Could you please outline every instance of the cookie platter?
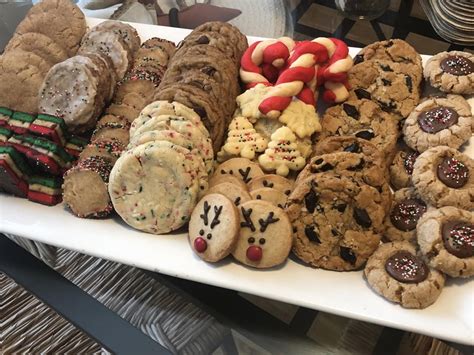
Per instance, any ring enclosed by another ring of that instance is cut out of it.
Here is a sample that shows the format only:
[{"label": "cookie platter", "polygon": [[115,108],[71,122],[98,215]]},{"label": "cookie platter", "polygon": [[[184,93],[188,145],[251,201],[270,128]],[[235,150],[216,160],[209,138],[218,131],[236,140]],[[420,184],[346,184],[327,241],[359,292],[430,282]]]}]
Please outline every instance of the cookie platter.
[{"label": "cookie platter", "polygon": [[[343,273],[310,268],[293,256],[280,266],[265,270],[256,270],[231,261],[227,259],[213,264],[202,261],[188,245],[187,231],[182,229],[171,234],[156,236],[137,231],[129,227],[118,216],[105,220],[77,219],[61,204],[51,207],[45,207],[16,197],[0,194],[0,230],[34,240],[177,277],[243,292],[361,320],[424,334],[443,339],[466,344],[474,344],[474,317],[472,310],[472,301],[474,284],[472,279],[449,279],[437,302],[424,310],[409,310],[388,302],[367,287],[360,271],[347,272]],[[142,40],[158,36],[178,43],[190,32],[186,30],[137,24],[133,24]],[[474,138],[463,150],[468,155],[474,158]],[[86,19],[90,28],[102,20]],[[349,51],[353,57],[359,49],[353,48]],[[249,44],[260,39],[248,37]],[[423,56],[425,62],[429,57]]]}]

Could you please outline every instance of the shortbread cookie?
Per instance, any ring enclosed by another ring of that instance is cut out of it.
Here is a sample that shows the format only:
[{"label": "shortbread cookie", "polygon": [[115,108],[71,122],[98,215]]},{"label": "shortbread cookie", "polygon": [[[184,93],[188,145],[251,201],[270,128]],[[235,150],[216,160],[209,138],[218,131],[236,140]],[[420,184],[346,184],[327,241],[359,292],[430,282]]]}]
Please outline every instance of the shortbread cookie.
[{"label": "shortbread cookie", "polygon": [[416,227],[418,221],[428,209],[427,203],[423,201],[414,188],[404,188],[395,192],[389,212],[385,218],[385,226],[384,239],[391,241],[400,241],[404,240],[415,243],[416,239]]},{"label": "shortbread cookie", "polygon": [[126,146],[129,143],[128,126],[123,124],[117,123],[106,123],[104,124],[102,123],[97,125],[96,129],[93,132],[91,138],[91,142],[94,142],[107,139],[113,139],[118,140],[122,144]]},{"label": "shortbread cookie", "polygon": [[421,309],[429,306],[434,303],[439,296],[445,284],[445,277],[439,271],[429,268],[425,263],[416,253],[416,247],[408,242],[404,241],[382,244],[369,259],[365,268],[364,273],[368,283],[375,292],[392,302],[398,303],[405,308],[416,308]]},{"label": "shortbread cookie", "polygon": [[240,228],[240,217],[237,209],[229,199],[220,194],[208,194],[200,200],[194,209],[190,219],[188,231],[188,239],[191,247],[196,254],[202,259],[209,262],[216,262],[228,256],[234,248],[239,236]]},{"label": "shortbread cookie", "polygon": [[413,150],[407,148],[398,151],[395,156],[389,169],[390,173],[390,181],[395,190],[407,187],[412,186],[411,175],[412,177],[413,169],[416,160],[419,155],[419,153]]},{"label": "shortbread cookie", "polygon": [[239,206],[244,203],[253,199],[246,189],[241,186],[237,184],[234,184],[230,182],[221,182],[221,183],[214,185],[207,190],[207,193],[212,194],[220,194],[225,196],[234,203],[235,206]]},{"label": "shortbread cookie", "polygon": [[115,139],[100,139],[102,140],[95,141],[87,145],[82,151],[79,156],[79,160],[84,160],[87,158],[97,156],[101,157],[109,161],[114,164],[121,154],[125,149],[125,146],[119,141]]},{"label": "shortbread cookie", "polygon": [[408,146],[413,149],[422,152],[432,147],[443,145],[457,149],[467,141],[472,136],[474,128],[474,119],[471,113],[471,108],[468,102],[462,96],[456,95],[448,95],[445,97],[437,97],[430,99],[424,101],[416,107],[406,120],[403,127],[404,139]]},{"label": "shortbread cookie", "polygon": [[262,188],[272,188],[281,192],[288,196],[292,192],[295,183],[291,180],[275,174],[268,174],[253,178],[251,182],[248,183],[248,189],[251,191]]},{"label": "shortbread cookie", "polygon": [[412,178],[413,184],[422,198],[429,204],[437,207],[448,206],[453,206],[469,210],[474,209],[474,161],[466,155],[454,149],[442,146],[438,146],[427,150],[418,157],[415,163]]},{"label": "shortbread cookie", "polygon": [[459,94],[470,94],[474,93],[474,55],[468,52],[456,51],[452,51],[450,52],[441,52],[430,58],[425,65],[424,74],[425,78],[429,81],[431,85],[445,92]]},{"label": "shortbread cookie", "polygon": [[147,103],[152,101],[155,90],[159,84],[164,73],[165,69],[157,70],[147,70],[136,68],[130,70],[121,81],[117,85],[117,89],[113,101],[118,103],[122,102],[124,96],[132,92],[138,93],[144,97]]},{"label": "shortbread cookie", "polygon": [[292,241],[292,227],[287,215],[283,210],[266,201],[256,200],[252,200],[243,204],[238,208],[240,212],[240,231],[238,241],[235,248],[232,252],[233,257],[243,264],[257,268],[268,268],[276,266],[283,263],[287,259],[291,249]]},{"label": "shortbread cookie", "polygon": [[121,21],[107,20],[91,28],[90,32],[91,31],[113,32],[119,35],[126,44],[132,53],[135,53],[140,47],[141,40],[135,28]]},{"label": "shortbread cookie", "polygon": [[168,142],[149,142],[124,153],[117,161],[110,174],[109,193],[115,209],[125,222],[134,228],[146,232],[155,234],[166,233],[177,229],[186,223],[189,219],[196,202],[199,189],[197,177],[193,165],[182,152],[178,151],[175,146]]},{"label": "shortbread cookie", "polygon": [[372,254],[379,244],[385,215],[382,196],[377,190],[357,179],[333,174],[327,173],[313,175],[299,183],[289,197],[286,210],[294,228],[294,239],[293,252],[303,261],[315,267],[319,267],[331,270],[353,270],[358,269],[364,265],[368,257]]},{"label": "shortbread cookie", "polygon": [[420,220],[417,227],[417,239],[420,249],[430,266],[439,270],[447,274],[452,277],[470,277],[474,275],[474,213],[448,206],[426,213]]},{"label": "shortbread cookie", "polygon": [[261,200],[269,202],[278,207],[284,209],[287,201],[289,197],[282,192],[273,188],[265,187],[257,189],[251,191],[250,194],[253,200]]},{"label": "shortbread cookie", "polygon": [[243,158],[234,158],[220,164],[215,170],[214,176],[229,174],[237,177],[247,184],[255,177],[265,175],[261,169],[258,164],[247,159]]}]

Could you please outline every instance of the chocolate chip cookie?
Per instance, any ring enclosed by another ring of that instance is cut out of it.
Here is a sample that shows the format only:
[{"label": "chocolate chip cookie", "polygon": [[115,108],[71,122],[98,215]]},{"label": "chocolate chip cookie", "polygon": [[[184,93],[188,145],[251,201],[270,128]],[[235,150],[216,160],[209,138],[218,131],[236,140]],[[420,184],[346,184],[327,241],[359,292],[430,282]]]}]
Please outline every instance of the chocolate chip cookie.
[{"label": "chocolate chip cookie", "polygon": [[379,245],[385,213],[381,207],[383,203],[383,198],[377,190],[358,179],[329,173],[312,175],[298,184],[288,199],[286,210],[294,228],[294,240],[293,251],[301,260],[314,266],[332,270],[354,270],[363,266],[368,258]]},{"label": "chocolate chip cookie", "polygon": [[415,246],[408,242],[404,241],[385,243],[381,245],[369,259],[364,270],[364,274],[371,288],[377,293],[388,300],[399,304],[405,308],[416,308],[420,309],[425,308],[434,303],[439,296],[445,284],[445,279],[442,273],[434,269],[430,269],[421,258],[417,255]]},{"label": "chocolate chip cookie", "polygon": [[430,58],[425,65],[424,76],[430,83],[433,86],[440,89],[441,91],[458,94],[470,94],[474,93],[474,54],[460,51],[453,51],[449,52],[442,52]]},{"label": "chocolate chip cookie", "polygon": [[427,150],[418,157],[415,163],[412,178],[413,183],[419,194],[428,203],[437,207],[448,206],[453,206],[469,210],[474,209],[474,160],[462,153],[452,148],[442,146],[438,146]]},{"label": "chocolate chip cookie", "polygon": [[389,114],[385,112],[375,103],[366,99],[348,101],[340,105],[334,106],[326,110],[322,120],[322,132],[319,136],[319,139],[323,139],[329,136],[345,136],[350,135],[367,140],[374,144],[385,156],[391,155],[395,147],[398,136],[398,122]]},{"label": "chocolate chip cookie", "polygon": [[398,151],[395,156],[389,169],[390,177],[390,181],[392,185],[395,190],[412,186],[411,176],[412,176],[414,164],[416,160],[419,155],[419,153],[407,147]]},{"label": "chocolate chip cookie", "polygon": [[469,103],[460,95],[448,95],[445,97],[437,97],[425,100],[416,107],[406,120],[403,127],[404,139],[408,146],[415,150],[422,152],[432,147],[443,145],[457,149],[467,141],[472,135],[474,128],[474,121]]},{"label": "chocolate chip cookie", "polygon": [[448,206],[428,212],[419,220],[417,230],[417,238],[420,249],[429,265],[447,274],[452,277],[469,277],[474,275],[474,213]]}]

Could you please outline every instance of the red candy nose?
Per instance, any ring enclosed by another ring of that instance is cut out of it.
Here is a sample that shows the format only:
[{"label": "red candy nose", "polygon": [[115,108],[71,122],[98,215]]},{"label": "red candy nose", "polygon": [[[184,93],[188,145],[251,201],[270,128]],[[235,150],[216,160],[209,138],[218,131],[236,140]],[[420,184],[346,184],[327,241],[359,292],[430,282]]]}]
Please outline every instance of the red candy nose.
[{"label": "red candy nose", "polygon": [[204,252],[207,248],[207,242],[201,237],[199,237],[195,239],[194,243],[194,247],[196,251],[200,253]]},{"label": "red candy nose", "polygon": [[260,247],[256,246],[250,246],[247,250],[246,255],[249,260],[257,262],[258,261],[260,261],[263,255],[262,249]]}]

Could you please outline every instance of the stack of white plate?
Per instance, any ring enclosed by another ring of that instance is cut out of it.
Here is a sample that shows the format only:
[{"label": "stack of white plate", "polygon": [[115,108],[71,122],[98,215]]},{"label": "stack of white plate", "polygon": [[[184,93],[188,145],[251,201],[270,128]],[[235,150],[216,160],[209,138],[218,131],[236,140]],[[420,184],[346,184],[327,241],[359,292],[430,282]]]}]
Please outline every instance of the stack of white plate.
[{"label": "stack of white plate", "polygon": [[449,0],[420,0],[422,6],[429,20],[438,34],[443,38],[450,42],[462,45],[470,46],[474,45],[474,1],[470,0],[459,0],[455,1]]}]

